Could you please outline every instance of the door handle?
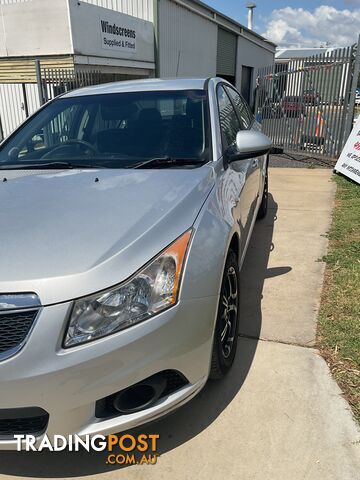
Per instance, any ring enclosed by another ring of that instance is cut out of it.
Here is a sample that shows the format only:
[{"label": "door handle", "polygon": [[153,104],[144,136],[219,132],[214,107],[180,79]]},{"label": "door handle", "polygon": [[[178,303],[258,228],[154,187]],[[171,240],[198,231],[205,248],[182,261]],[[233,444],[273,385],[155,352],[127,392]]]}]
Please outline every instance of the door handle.
[{"label": "door handle", "polygon": [[253,160],[252,165],[254,168],[258,167],[258,159],[257,158]]}]

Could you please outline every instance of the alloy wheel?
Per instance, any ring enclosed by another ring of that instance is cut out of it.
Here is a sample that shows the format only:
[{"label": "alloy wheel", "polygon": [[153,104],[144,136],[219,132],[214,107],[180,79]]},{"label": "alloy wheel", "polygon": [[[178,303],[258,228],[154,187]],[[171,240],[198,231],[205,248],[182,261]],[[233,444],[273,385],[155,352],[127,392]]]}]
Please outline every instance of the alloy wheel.
[{"label": "alloy wheel", "polygon": [[226,274],[226,278],[223,289],[221,301],[222,308],[221,319],[221,326],[220,331],[222,351],[224,358],[228,358],[230,356],[234,343],[236,332],[238,309],[238,282],[237,273],[234,267],[230,266]]}]

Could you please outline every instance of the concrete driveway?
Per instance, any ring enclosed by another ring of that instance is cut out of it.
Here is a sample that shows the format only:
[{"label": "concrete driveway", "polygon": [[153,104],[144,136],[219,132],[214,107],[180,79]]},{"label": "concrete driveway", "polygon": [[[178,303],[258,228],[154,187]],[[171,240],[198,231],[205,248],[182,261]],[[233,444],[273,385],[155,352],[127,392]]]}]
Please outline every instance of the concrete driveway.
[{"label": "concrete driveway", "polygon": [[332,173],[326,170],[272,169],[270,181],[271,198],[268,218],[257,224],[242,275],[243,307],[241,317],[241,337],[234,368],[223,382],[210,382],[197,398],[170,416],[137,431],[160,434],[160,458],[155,466],[110,467],[106,464],[105,454],[67,453],[52,454],[0,452],[0,479],[12,476],[61,478],[94,475],[98,478],[134,480],[189,479],[334,480],[360,480],[360,432],[325,363],[314,348],[316,323],[324,266],[320,260],[328,247],[326,237],[334,195],[334,186],[330,179]]}]

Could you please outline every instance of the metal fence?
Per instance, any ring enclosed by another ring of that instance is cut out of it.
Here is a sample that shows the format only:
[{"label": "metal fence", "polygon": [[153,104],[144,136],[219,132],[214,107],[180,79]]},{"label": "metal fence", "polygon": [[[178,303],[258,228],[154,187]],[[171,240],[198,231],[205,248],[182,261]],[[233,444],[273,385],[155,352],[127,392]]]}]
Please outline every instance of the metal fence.
[{"label": "metal fence", "polygon": [[98,70],[85,70],[63,69],[43,69],[41,73],[38,81],[39,95],[41,99],[41,104],[52,99],[59,95],[72,90],[88,86],[124,80],[124,75],[113,73],[105,73]]},{"label": "metal fence", "polygon": [[0,142],[5,138],[24,121],[27,117],[33,113],[44,103],[52,99],[61,94],[81,87],[135,78],[137,77],[113,73],[106,73],[95,70],[53,69],[44,69],[40,70],[40,63],[37,61],[33,63],[37,74],[37,83],[0,83]]},{"label": "metal fence", "polygon": [[0,83],[0,140],[6,137],[26,119],[27,117],[38,109],[40,105],[38,97],[37,88],[36,84],[26,83]]},{"label": "metal fence", "polygon": [[336,50],[329,54],[324,53],[316,56],[301,58],[258,70],[256,104],[255,109],[258,120],[262,123],[263,131],[273,140],[274,146],[287,150],[334,158],[338,157],[351,130],[355,101],[355,93],[359,71],[360,49],[355,46]]}]

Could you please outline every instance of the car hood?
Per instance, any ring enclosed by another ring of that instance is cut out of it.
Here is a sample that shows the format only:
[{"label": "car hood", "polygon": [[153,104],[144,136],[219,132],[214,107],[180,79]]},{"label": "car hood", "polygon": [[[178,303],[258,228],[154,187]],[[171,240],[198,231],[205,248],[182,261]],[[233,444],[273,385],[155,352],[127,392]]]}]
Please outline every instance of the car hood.
[{"label": "car hood", "polygon": [[38,294],[43,305],[66,301],[105,289],[125,280],[184,232],[192,226],[214,183],[213,167],[204,166],[196,169],[77,170],[55,171],[0,171],[0,292],[34,292]]}]

